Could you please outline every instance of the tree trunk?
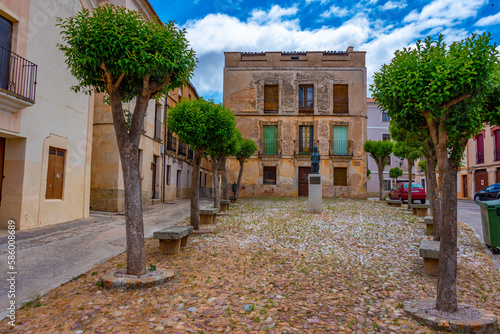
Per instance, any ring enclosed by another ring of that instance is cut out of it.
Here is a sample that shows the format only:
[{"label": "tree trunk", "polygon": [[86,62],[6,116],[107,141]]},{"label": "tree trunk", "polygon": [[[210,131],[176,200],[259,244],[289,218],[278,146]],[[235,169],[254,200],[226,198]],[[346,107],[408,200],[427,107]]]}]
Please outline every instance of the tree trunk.
[{"label": "tree trunk", "polygon": [[441,311],[448,312],[453,312],[457,311],[457,297],[456,292],[457,270],[457,167],[448,157],[448,152],[444,150],[438,153],[438,162],[441,179],[440,191],[441,197],[441,209],[442,217],[441,221],[440,242],[439,276],[438,278],[436,308]]},{"label": "tree trunk", "polygon": [[238,160],[240,164],[240,168],[238,176],[236,191],[235,195],[235,199],[237,199],[239,197],[239,193],[240,189],[242,176],[243,172],[243,170],[245,159],[243,158],[244,159],[239,158]]},{"label": "tree trunk", "polygon": [[379,200],[382,201],[384,200],[383,181],[383,175],[384,167],[385,167],[382,161],[381,162],[377,161],[377,165],[379,177],[379,190],[380,188],[379,196]]},{"label": "tree trunk", "polygon": [[408,160],[408,173],[409,177],[408,192],[408,209],[411,209],[412,207],[412,184],[413,183],[412,172],[414,161],[409,159]]},{"label": "tree trunk", "polygon": [[227,176],[226,167],[227,156],[222,156],[220,159],[220,163],[219,170],[221,171],[222,185],[222,193],[221,198],[225,200],[229,200],[229,188]]},{"label": "tree trunk", "polygon": [[144,120],[144,116],[150,98],[141,96],[137,99],[134,111],[134,115],[138,115],[131,127],[130,131],[127,131],[123,114],[123,108],[120,95],[118,91],[112,91],[110,94],[110,99],[114,126],[122,168],[124,184],[126,231],[127,265],[127,275],[139,276],[146,273],[146,266],[144,244],[144,228],[142,212],[142,198],[138,151],[139,144],[142,131],[138,130],[143,126]]},{"label": "tree trunk", "polygon": [[426,151],[425,155],[426,163],[426,170],[428,190],[427,195],[430,199],[431,214],[433,217],[434,226],[433,229],[433,241],[440,241],[441,217],[439,191],[436,174],[436,170],[435,168],[437,159],[433,143],[426,143]]},{"label": "tree trunk", "polygon": [[214,197],[214,207],[218,210],[220,210],[220,197],[219,178],[218,171],[220,163],[220,158],[215,158],[211,157],[212,166],[213,174]]},{"label": "tree trunk", "polygon": [[200,183],[199,176],[201,162],[203,155],[203,149],[196,148],[194,156],[194,164],[193,168],[191,190],[192,190],[191,199],[191,207],[190,220],[191,226],[193,226],[195,231],[199,229],[199,181]]}]

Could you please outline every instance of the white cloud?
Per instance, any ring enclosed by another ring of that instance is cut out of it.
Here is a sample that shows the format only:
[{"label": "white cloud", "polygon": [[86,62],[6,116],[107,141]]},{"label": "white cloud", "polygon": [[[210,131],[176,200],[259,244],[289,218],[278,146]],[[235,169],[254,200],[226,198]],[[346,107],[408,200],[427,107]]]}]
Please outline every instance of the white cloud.
[{"label": "white cloud", "polygon": [[[463,20],[468,18],[475,17],[479,8],[488,2],[488,0],[435,0],[424,7],[420,13],[415,9],[404,18],[403,22],[407,23],[412,22],[416,22],[423,23],[430,20],[434,20],[434,24],[441,25],[458,20]],[[445,21],[440,24],[437,24],[439,20]]]},{"label": "white cloud", "polygon": [[329,9],[328,11],[322,13],[322,14],[319,15],[324,18],[328,18],[332,16],[337,17],[344,17],[348,15],[349,15],[350,11],[349,10],[345,8],[341,8],[334,5],[332,5]]},{"label": "white cloud", "polygon": [[382,10],[401,9],[407,7],[407,5],[406,0],[396,1],[390,1],[392,0],[388,1],[381,7]]},{"label": "white cloud", "polygon": [[251,13],[251,16],[248,21],[252,21],[260,23],[273,22],[281,22],[283,17],[294,16],[298,13],[298,9],[296,5],[292,7],[288,8],[283,8],[278,5],[274,5],[268,12],[258,9],[254,9]]},{"label": "white cloud", "polygon": [[490,16],[484,17],[478,20],[475,24],[475,26],[487,26],[495,24],[500,24],[500,12],[498,13]]},{"label": "white cloud", "polygon": [[329,0],[306,0],[305,3],[307,5],[311,4],[311,3],[320,1],[321,6],[322,5],[325,4],[329,2]]}]

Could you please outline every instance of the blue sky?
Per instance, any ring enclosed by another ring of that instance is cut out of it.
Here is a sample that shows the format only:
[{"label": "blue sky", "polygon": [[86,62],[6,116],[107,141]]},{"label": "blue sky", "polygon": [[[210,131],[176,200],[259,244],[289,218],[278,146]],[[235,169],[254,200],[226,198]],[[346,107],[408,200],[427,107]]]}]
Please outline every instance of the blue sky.
[{"label": "blue sky", "polygon": [[368,84],[372,82],[372,74],[379,69],[382,64],[389,63],[395,50],[408,46],[413,46],[417,39],[443,34],[447,42],[463,39],[473,33],[490,32],[495,42],[500,45],[500,0],[436,0],[432,1],[412,0],[360,0],[356,3],[342,0],[257,1],[241,0],[191,0],[177,1],[149,0],[163,21],[172,20],[187,31],[187,37],[198,56],[199,62],[192,81],[201,96],[205,98],[212,98],[217,102],[222,101],[222,91],[224,56],[224,51],[303,51],[346,50],[348,46],[354,46],[355,50],[366,51],[366,64],[368,71]]}]

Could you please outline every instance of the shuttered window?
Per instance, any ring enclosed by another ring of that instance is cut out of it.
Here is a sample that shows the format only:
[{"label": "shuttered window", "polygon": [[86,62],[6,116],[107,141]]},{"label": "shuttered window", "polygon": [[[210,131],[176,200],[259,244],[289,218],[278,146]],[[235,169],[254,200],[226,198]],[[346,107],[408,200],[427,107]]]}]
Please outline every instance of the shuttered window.
[{"label": "shuttered window", "polygon": [[313,138],[314,134],[313,130],[313,126],[300,126],[299,129],[299,152],[302,154],[311,154],[313,150]]},{"label": "shuttered window", "polygon": [[263,126],[263,154],[268,155],[278,155],[277,142],[278,127],[276,126]]},{"label": "shuttered window", "polygon": [[278,104],[279,86],[277,85],[265,85],[264,88],[264,111],[267,112],[276,112],[278,111],[279,103]]},{"label": "shuttered window", "polygon": [[494,161],[500,161],[500,130],[496,130],[494,133],[495,143],[494,157]]},{"label": "shuttered window", "polygon": [[348,85],[344,84],[337,84],[333,86],[333,112],[336,113],[347,113],[349,112],[348,107]]},{"label": "shuttered window", "polygon": [[63,188],[64,172],[64,166],[65,150],[49,147],[48,171],[47,178],[46,199],[62,199]]},{"label": "shuttered window", "polygon": [[300,85],[299,88],[299,112],[306,113],[312,113],[314,110],[314,100],[313,85]]},{"label": "shuttered window", "polygon": [[270,167],[263,167],[263,184],[268,184],[275,185],[276,183],[276,167],[274,166]]},{"label": "shuttered window", "polygon": [[333,155],[344,156],[348,155],[348,127],[346,126],[334,126],[333,129]]},{"label": "shuttered window", "polygon": [[334,185],[337,186],[347,186],[347,168],[335,167],[334,170]]}]

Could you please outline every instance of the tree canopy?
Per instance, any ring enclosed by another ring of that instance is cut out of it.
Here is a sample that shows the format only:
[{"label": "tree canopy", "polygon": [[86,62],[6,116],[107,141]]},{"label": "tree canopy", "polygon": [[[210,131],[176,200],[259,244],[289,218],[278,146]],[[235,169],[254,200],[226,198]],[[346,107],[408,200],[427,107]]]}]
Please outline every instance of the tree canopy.
[{"label": "tree canopy", "polygon": [[387,158],[391,155],[393,148],[393,143],[388,140],[382,140],[378,141],[368,140],[364,143],[363,149],[376,161],[379,177],[379,199],[382,200],[384,199],[383,192],[383,172],[385,167],[387,163]]},{"label": "tree canopy", "polygon": [[402,176],[403,175],[403,171],[402,169],[398,167],[394,167],[389,170],[389,177],[397,180],[397,178]]}]

